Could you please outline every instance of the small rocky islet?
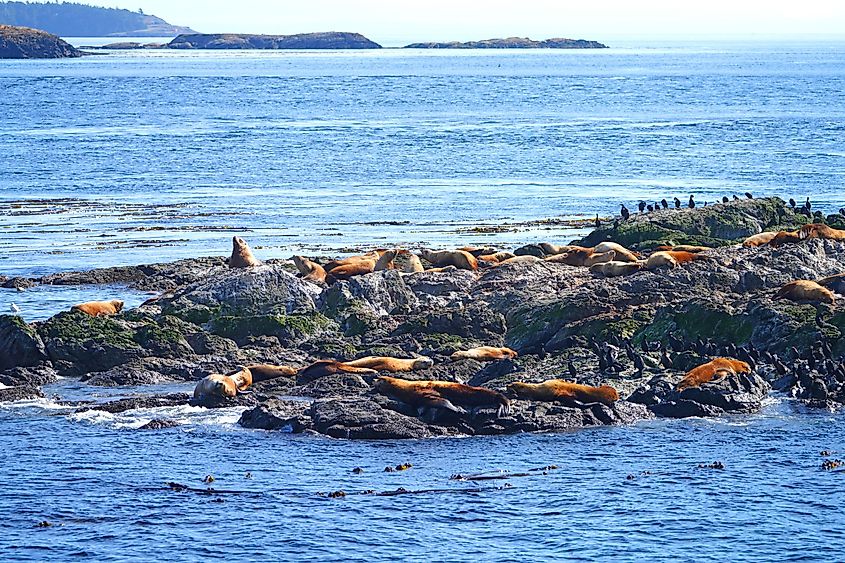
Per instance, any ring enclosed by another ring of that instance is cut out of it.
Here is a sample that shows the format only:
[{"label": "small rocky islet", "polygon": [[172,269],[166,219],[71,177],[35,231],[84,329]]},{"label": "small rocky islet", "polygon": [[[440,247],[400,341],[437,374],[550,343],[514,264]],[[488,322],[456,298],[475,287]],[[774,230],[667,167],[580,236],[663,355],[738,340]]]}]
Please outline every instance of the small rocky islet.
[{"label": "small rocky islet", "polygon": [[0,25],[0,59],[42,59],[75,58],[85,54],[57,36],[40,30],[18,26]]},{"label": "small rocky islet", "polygon": [[[845,314],[836,303],[806,303],[773,299],[783,285],[798,279],[816,280],[845,272],[845,242],[820,238],[802,239],[778,246],[742,246],[743,239],[767,230],[795,232],[809,222],[845,227],[845,214],[821,216],[771,197],[679,208],[659,209],[605,221],[577,245],[614,241],[645,255],[659,246],[705,245],[704,258],[669,268],[644,269],[619,277],[599,277],[588,269],[540,259],[519,260],[474,271],[451,268],[409,274],[393,269],[353,276],[328,286],[302,279],[290,260],[266,260],[262,266],[232,269],[223,257],[55,274],[37,280],[0,279],[4,285],[125,283],[162,294],[145,305],[109,316],[93,317],[78,311],[62,312],[43,322],[27,323],[12,314],[0,318],[0,401],[43,396],[40,388],[60,376],[76,378],[92,386],[138,386],[174,381],[195,382],[212,373],[227,373],[238,366],[263,363],[304,368],[319,360],[349,361],[366,356],[429,357],[434,365],[393,376],[405,379],[456,382],[507,393],[509,384],[563,379],[589,385],[610,385],[620,392],[618,402],[577,405],[510,398],[510,408],[504,413],[482,408],[466,412],[439,410],[421,415],[415,407],[376,392],[375,374],[334,373],[319,377],[283,377],[255,383],[250,394],[198,403],[206,407],[247,406],[239,422],[243,427],[314,433],[340,438],[381,439],[560,431],[590,426],[624,424],[655,417],[715,416],[758,411],[770,393],[780,393],[810,407],[833,409],[845,402]],[[751,373],[728,373],[718,380],[679,390],[677,384],[689,370],[722,355],[749,363]],[[79,404],[79,408],[117,412],[144,407],[198,404],[186,393],[141,395],[104,403]],[[480,346],[505,346],[519,352],[516,357],[492,361],[452,358],[452,353]],[[529,245],[514,250],[515,255],[545,258],[550,245]],[[152,428],[170,427],[169,421],[158,421]]]}]

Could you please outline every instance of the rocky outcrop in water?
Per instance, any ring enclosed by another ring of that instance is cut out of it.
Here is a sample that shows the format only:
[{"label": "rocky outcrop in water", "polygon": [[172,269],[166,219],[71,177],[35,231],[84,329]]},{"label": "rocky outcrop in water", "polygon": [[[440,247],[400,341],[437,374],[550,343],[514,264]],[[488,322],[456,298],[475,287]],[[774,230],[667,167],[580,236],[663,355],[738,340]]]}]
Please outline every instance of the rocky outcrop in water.
[{"label": "rocky outcrop in water", "polygon": [[166,46],[172,49],[380,49],[380,45],[357,33],[337,32],[321,32],[290,35],[215,34],[187,34],[179,35]]},{"label": "rocky outcrop in water", "polygon": [[538,41],[520,37],[511,37],[507,38],[492,39],[464,42],[422,42],[407,45],[403,48],[428,49],[602,49],[608,47],[600,42],[580,39],[554,38]]},{"label": "rocky outcrop in water", "polygon": [[[775,197],[639,214],[588,235],[587,243],[614,239],[644,250],[659,243],[712,242],[704,260],[612,278],[595,277],[585,268],[544,261],[501,265],[476,271],[457,270],[404,274],[390,270],[361,275],[325,288],[292,275],[290,264],[275,262],[251,269],[231,270],[209,260],[122,270],[112,270],[136,281],[175,288],[156,302],[107,318],[68,312],[29,326],[15,317],[0,317],[0,350],[17,350],[0,375],[14,385],[33,385],[41,374],[58,373],[101,385],[139,385],[171,381],[192,381],[251,362],[281,364],[301,368],[320,358],[345,361],[370,355],[432,358],[434,366],[400,375],[405,379],[453,381],[505,392],[509,383],[564,379],[590,385],[609,384],[618,390],[622,399],[611,405],[576,406],[511,398],[510,413],[500,415],[487,408],[460,414],[449,411],[423,413],[375,392],[372,374],[340,374],[280,379],[255,384],[251,395],[200,404],[208,407],[247,406],[240,424],[253,428],[319,433],[342,438],[407,438],[562,430],[596,425],[625,424],[655,416],[682,417],[756,412],[772,389],[809,405],[830,408],[845,402],[845,316],[840,305],[772,300],[780,286],[795,279],[815,279],[845,272],[845,242],[815,239],[777,247],[744,248],[735,242],[762,229],[795,228],[803,217]],[[680,391],[675,386],[687,371],[720,355],[749,362],[753,371]],[[519,352],[516,358],[487,362],[449,359],[453,352],[481,345],[507,346]],[[110,279],[103,271],[52,279]]]},{"label": "rocky outcrop in water", "polygon": [[82,56],[83,53],[58,37],[49,33],[35,29],[5,25],[0,25],[0,59],[43,59],[70,58]]}]

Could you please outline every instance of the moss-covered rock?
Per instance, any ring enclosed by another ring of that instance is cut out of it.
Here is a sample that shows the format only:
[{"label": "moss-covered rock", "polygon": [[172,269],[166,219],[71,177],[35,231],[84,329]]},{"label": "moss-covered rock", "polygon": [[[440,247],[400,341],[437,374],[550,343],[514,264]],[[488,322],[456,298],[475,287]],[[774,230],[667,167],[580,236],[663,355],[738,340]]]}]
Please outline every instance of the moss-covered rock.
[{"label": "moss-covered rock", "polygon": [[230,339],[241,345],[245,344],[250,337],[267,336],[275,336],[283,346],[290,346],[295,345],[321,332],[333,329],[337,330],[337,325],[320,313],[315,311],[307,314],[246,316],[237,317],[233,316],[221,316],[211,319],[207,326],[211,333]]},{"label": "moss-covered rock", "polygon": [[0,371],[20,367],[28,367],[37,365],[47,359],[46,350],[44,344],[36,331],[19,317],[10,315],[0,315]]},{"label": "moss-covered rock", "polygon": [[679,306],[671,305],[660,308],[650,323],[646,325],[633,336],[633,343],[638,344],[644,340],[653,341],[665,341],[669,334],[689,342],[709,339],[721,344],[733,343],[738,345],[747,343],[751,339],[754,329],[754,321],[743,310],[732,310],[722,303],[718,305],[708,301],[697,300]]}]

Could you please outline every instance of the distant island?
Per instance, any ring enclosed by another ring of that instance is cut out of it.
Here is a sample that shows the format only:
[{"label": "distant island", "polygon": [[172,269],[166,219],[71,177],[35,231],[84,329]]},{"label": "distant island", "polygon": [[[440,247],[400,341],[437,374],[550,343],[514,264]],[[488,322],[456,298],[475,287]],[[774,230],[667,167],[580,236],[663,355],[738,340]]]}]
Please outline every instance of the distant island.
[{"label": "distant island", "polygon": [[290,35],[217,34],[188,34],[180,35],[165,46],[174,49],[380,49],[381,45],[370,40],[358,33],[340,32],[321,32]]},{"label": "distant island", "polygon": [[538,41],[527,38],[511,37],[500,39],[492,39],[464,42],[433,42],[415,43],[407,45],[403,48],[430,49],[555,49],[597,49],[608,48],[608,46],[598,42],[580,39],[554,38]]},{"label": "distant island", "polygon": [[46,32],[29,28],[4,25],[0,25],[0,59],[43,59],[81,57],[83,53],[58,37]]},{"label": "distant island", "polygon": [[53,34],[66,37],[166,37],[186,33],[196,33],[188,27],[175,26],[155,16],[123,9],[97,7],[72,2],[52,3],[0,2],[0,24],[41,29]]}]

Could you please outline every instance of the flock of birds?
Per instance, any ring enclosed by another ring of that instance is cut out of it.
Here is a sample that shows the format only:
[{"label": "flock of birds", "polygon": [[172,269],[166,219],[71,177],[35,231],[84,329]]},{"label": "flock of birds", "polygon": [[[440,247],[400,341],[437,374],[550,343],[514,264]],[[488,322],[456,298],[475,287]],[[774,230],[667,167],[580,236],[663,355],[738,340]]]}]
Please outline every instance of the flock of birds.
[{"label": "flock of birds", "polygon": [[[645,201],[639,201],[638,208],[640,213],[653,212],[657,210],[670,208],[669,202],[665,198],[653,204],[649,204]],[[792,198],[789,199],[790,208],[799,213],[803,214],[809,218],[813,218],[812,205],[808,196],[805,202],[800,208],[796,209],[797,205],[796,201]],[[621,204],[621,216],[624,220],[628,220],[631,215],[630,210],[623,204]],[[694,195],[690,195],[686,207],[693,210],[698,205],[694,199]],[[682,203],[679,198],[673,197],[674,209],[682,209]],[[744,194],[747,199],[754,199],[752,193],[746,192]],[[728,203],[731,199],[723,195],[721,202]],[[839,210],[841,214],[845,215],[845,207]],[[734,200],[742,199],[736,195],[732,195]],[[702,206],[705,207],[709,204],[705,201]]]}]

